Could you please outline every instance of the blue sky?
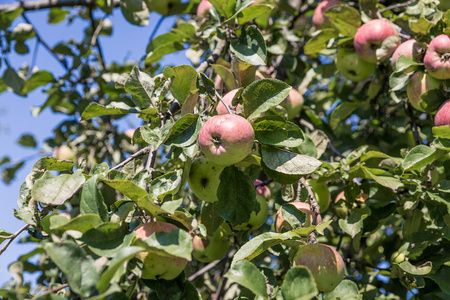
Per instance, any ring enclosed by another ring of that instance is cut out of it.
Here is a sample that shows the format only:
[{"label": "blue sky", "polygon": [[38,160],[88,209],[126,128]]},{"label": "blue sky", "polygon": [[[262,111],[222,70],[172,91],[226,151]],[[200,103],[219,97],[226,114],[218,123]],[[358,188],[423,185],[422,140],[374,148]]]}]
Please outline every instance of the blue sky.
[{"label": "blue sky", "polygon": [[[38,117],[32,117],[30,107],[39,106],[45,102],[46,96],[42,91],[45,87],[29,94],[26,98],[17,96],[10,92],[0,93],[0,159],[7,154],[14,162],[31,156],[26,165],[16,174],[16,178],[9,186],[0,180],[0,202],[2,206],[0,213],[0,228],[10,232],[15,232],[26,223],[13,217],[13,211],[17,206],[16,202],[20,185],[24,182],[34,163],[39,157],[50,154],[40,152],[44,140],[52,135],[52,129],[64,119],[64,115],[54,114],[48,109],[44,110]],[[124,20],[120,9],[115,9],[113,15],[109,17],[113,25],[113,36],[99,36],[107,65],[113,62],[133,61],[137,62],[145,52],[149,37],[160,17],[155,13],[150,13],[150,25],[143,27],[133,26]],[[50,46],[54,46],[60,42],[72,39],[79,41],[88,23],[84,21],[78,20],[69,25],[66,21],[55,25],[46,23],[48,11],[29,12],[25,13],[39,33]],[[7,269],[9,264],[17,259],[17,257],[31,250],[33,245],[18,244],[18,240],[27,234],[23,232],[10,247],[2,255],[0,261],[0,287],[11,278]],[[36,66],[41,70],[50,70],[57,76],[64,74],[64,70],[55,59],[40,45],[38,52]],[[34,39],[26,42],[30,49],[31,54],[25,55],[10,54],[8,58],[11,64],[16,69],[25,63],[30,64],[32,60],[32,55],[36,40]],[[163,65],[178,65],[191,63],[186,59],[184,51],[176,54],[168,55],[163,59]],[[38,144],[36,149],[22,147],[16,143],[23,133],[33,134]],[[169,30],[175,22],[176,17],[165,18],[161,26],[158,30],[156,36]],[[140,121],[132,116],[119,123],[119,130],[124,131],[132,124],[139,127]],[[20,16],[14,24],[25,22]],[[0,0],[1,4],[15,2],[8,0]],[[5,71],[4,63],[0,68],[0,75]],[[95,16],[104,16],[102,12]]]}]

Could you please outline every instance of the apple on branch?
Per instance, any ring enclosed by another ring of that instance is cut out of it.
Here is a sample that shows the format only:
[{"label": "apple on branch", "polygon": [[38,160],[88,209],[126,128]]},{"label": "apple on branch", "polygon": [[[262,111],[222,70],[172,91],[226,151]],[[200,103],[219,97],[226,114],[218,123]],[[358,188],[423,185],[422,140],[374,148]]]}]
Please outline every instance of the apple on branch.
[{"label": "apple on branch", "polygon": [[54,157],[60,160],[67,160],[74,161],[75,159],[75,154],[74,152],[69,146],[65,145],[61,145],[54,151],[53,156]]},{"label": "apple on branch", "polygon": [[424,53],[423,52],[424,47],[424,43],[420,43],[418,42],[414,39],[409,39],[398,46],[392,55],[391,59],[391,63],[394,69],[395,69],[397,60],[400,56],[404,56],[409,59],[414,61],[418,61],[418,56],[419,56]]},{"label": "apple on branch", "polygon": [[440,106],[440,107],[437,112],[434,120],[435,126],[449,126],[450,124],[450,99],[446,101]]},{"label": "apple on branch", "polygon": [[215,164],[211,160],[206,157],[201,156],[195,159],[192,163],[189,174],[188,180],[189,188],[198,198],[207,202],[213,202],[217,201],[217,189],[220,182],[219,177],[221,173],[225,166]]},{"label": "apple on branch", "polygon": [[210,10],[213,6],[208,0],[201,0],[197,8],[197,16],[199,20],[200,20],[206,17],[206,15]]},{"label": "apple on branch", "polygon": [[296,89],[292,88],[289,92],[288,96],[280,103],[280,107],[281,106],[286,109],[288,115],[288,119],[291,120],[295,118],[300,112],[302,109],[304,103],[304,99],[302,95]]},{"label": "apple on branch", "polygon": [[420,106],[420,102],[422,102],[421,95],[425,93],[430,90],[439,89],[440,85],[440,81],[431,76],[427,73],[421,72],[419,71],[414,73],[411,77],[407,86],[407,95],[410,103],[416,110],[423,111],[422,107]]},{"label": "apple on branch", "polygon": [[[315,214],[311,209],[311,207],[308,203],[302,202],[291,202],[290,205],[294,205],[296,209],[297,209],[305,214],[305,221],[302,227],[308,227],[312,226],[314,220]],[[288,204],[285,204],[280,207],[276,214],[275,221],[275,230],[279,233],[284,231],[282,230],[288,230],[288,231],[293,229],[291,225],[284,219],[283,214],[283,208]],[[316,220],[316,225],[321,223],[323,221],[319,213]]]},{"label": "apple on branch", "polygon": [[374,74],[377,66],[376,64],[367,62],[360,57],[356,52],[349,49],[344,48],[340,48],[338,51],[335,63],[338,71],[346,78],[355,82],[361,81],[367,79]]},{"label": "apple on branch", "polygon": [[[243,108],[241,104],[239,104],[235,106],[232,105],[232,101],[239,89],[234,89],[223,96],[223,100],[228,106],[231,110],[231,111],[237,113],[235,114],[240,114],[243,112]],[[222,101],[219,101],[216,108],[217,114],[220,115],[229,114],[229,113]]]},{"label": "apple on branch", "polygon": [[430,43],[425,55],[424,59],[424,63],[425,67],[430,75],[437,79],[443,80],[450,79],[450,36],[445,34],[441,34],[433,39]]},{"label": "apple on branch", "polygon": [[334,0],[325,0],[318,4],[318,5],[315,9],[313,14],[312,21],[315,27],[318,28],[325,27],[330,24],[330,18],[323,15],[330,8],[341,4],[340,1]]},{"label": "apple on branch", "polygon": [[224,222],[216,229],[212,235],[207,237],[204,239],[196,235],[193,238],[193,250],[192,254],[197,260],[201,262],[206,263],[223,258],[228,252],[230,245],[229,236],[233,233],[228,223]]}]

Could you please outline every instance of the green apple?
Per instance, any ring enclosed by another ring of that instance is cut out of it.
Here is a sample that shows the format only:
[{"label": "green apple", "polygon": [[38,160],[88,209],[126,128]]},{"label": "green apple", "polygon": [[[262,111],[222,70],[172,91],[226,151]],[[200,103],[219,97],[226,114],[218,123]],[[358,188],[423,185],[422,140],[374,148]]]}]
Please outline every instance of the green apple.
[{"label": "green apple", "polygon": [[295,118],[300,112],[302,108],[304,103],[304,99],[303,97],[296,89],[292,88],[289,93],[287,97],[279,104],[286,109],[288,115],[288,119],[291,120]]},{"label": "green apple", "polygon": [[407,94],[410,104],[416,109],[420,111],[424,111],[420,105],[421,101],[422,103],[421,95],[428,91],[440,88],[440,80],[436,79],[428,74],[423,72],[415,72],[411,77],[409,82],[407,86]]},{"label": "green apple", "polygon": [[54,151],[53,156],[54,157],[60,160],[69,160],[74,161],[75,159],[75,154],[74,152],[69,146],[65,145],[61,145]]},{"label": "green apple", "polygon": [[209,202],[213,202],[217,201],[217,189],[220,182],[219,177],[224,167],[216,164],[207,158],[202,156],[197,158],[193,161],[191,166],[189,175],[188,180],[189,187],[194,194],[200,199]]},{"label": "green apple", "polygon": [[[176,257],[169,255],[158,254],[151,252],[140,252],[136,256],[143,261],[142,278],[154,280],[160,279],[171,280],[177,277],[183,271],[187,264],[187,259]],[[169,223],[156,221],[158,222],[148,222],[139,227],[135,231],[136,237],[144,240],[154,233],[157,232],[170,232],[178,227]]]},{"label": "green apple", "polygon": [[229,237],[232,232],[230,226],[224,222],[215,231],[212,236],[208,236],[205,240],[196,235],[193,239],[193,250],[192,254],[197,260],[201,262],[206,263],[223,258],[228,252],[230,246]]},{"label": "green apple", "polygon": [[374,73],[377,66],[376,64],[367,62],[362,59],[356,52],[345,48],[340,48],[338,51],[335,63],[338,71],[346,78],[356,82],[364,80],[369,78]]}]

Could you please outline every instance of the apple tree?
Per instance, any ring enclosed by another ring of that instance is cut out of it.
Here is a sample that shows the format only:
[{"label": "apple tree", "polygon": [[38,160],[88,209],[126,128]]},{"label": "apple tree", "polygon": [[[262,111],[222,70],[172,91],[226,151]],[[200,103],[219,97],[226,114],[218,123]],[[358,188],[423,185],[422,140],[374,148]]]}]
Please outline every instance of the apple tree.
[{"label": "apple tree", "polygon": [[[446,0],[361,0],[357,1],[267,0],[203,0],[199,1],[155,0],[37,0],[0,6],[1,48],[2,52],[0,92],[32,97],[38,88],[48,94],[45,103],[31,111],[36,118],[45,109],[66,116],[65,122],[55,124],[54,135],[43,142],[45,149],[55,149],[54,156],[40,156],[25,179],[14,175],[24,162],[12,163],[8,155],[0,159],[3,181],[23,180],[14,214],[25,225],[12,234],[1,229],[2,254],[23,231],[22,242],[34,243],[35,249],[10,264],[9,271],[13,278],[0,289],[0,296],[10,299],[369,299],[450,299],[450,101],[450,5]],[[109,17],[119,13],[134,26],[148,26],[150,12],[179,17],[171,31],[152,37],[139,62],[106,64],[105,60],[101,40],[115,25]],[[50,46],[27,17],[31,10],[48,10],[48,22],[64,24],[80,18],[88,23],[81,41],[65,40]],[[65,75],[57,76],[50,70],[10,64],[8,53],[25,54],[30,51],[27,40],[36,40],[64,67]],[[166,55],[176,53],[187,56],[192,64],[160,67]],[[123,133],[117,129],[122,117],[137,116],[142,124]],[[33,136],[22,136],[20,143],[33,147]],[[23,272],[35,274],[36,282],[24,282]]]}]

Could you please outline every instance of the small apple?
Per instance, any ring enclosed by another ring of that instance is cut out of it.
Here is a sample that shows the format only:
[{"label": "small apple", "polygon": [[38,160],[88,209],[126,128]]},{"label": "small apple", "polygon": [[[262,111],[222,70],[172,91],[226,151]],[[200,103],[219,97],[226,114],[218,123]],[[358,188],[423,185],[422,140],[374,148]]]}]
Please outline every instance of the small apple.
[{"label": "small apple", "polygon": [[375,72],[377,65],[373,63],[369,63],[365,61],[355,52],[351,50],[344,48],[340,48],[338,51],[335,63],[338,71],[345,77],[355,82],[361,81],[366,79],[370,77]]},{"label": "small apple", "polygon": [[[152,252],[141,252],[136,255],[137,257],[142,260],[144,265],[141,278],[155,280],[160,279],[171,280],[177,277],[183,271],[187,264],[187,260],[183,258],[175,257],[174,256],[157,254]],[[148,222],[139,227],[135,231],[136,237],[144,240],[154,233],[157,232],[170,232],[178,228],[174,225],[169,223],[156,221],[158,222]]]},{"label": "small apple", "polygon": [[437,112],[434,120],[435,126],[441,126],[450,125],[450,100],[447,100],[441,105]]},{"label": "small apple", "polygon": [[54,157],[60,160],[69,160],[74,161],[75,159],[75,154],[74,152],[69,146],[65,145],[61,145],[54,151],[53,156]]},{"label": "small apple", "polygon": [[318,5],[315,9],[313,14],[312,21],[315,27],[318,28],[328,25],[330,22],[330,18],[323,15],[329,8],[342,4],[338,1],[334,0],[325,0],[318,4]]},{"label": "small apple", "polygon": [[414,39],[409,39],[398,46],[392,55],[391,59],[391,63],[394,69],[395,69],[396,63],[399,57],[402,56],[406,56],[404,57],[411,59],[409,60],[417,61],[417,57],[421,54],[421,50],[423,49],[423,44],[418,42]]},{"label": "small apple", "polygon": [[439,89],[440,85],[440,81],[426,73],[418,71],[414,73],[411,77],[409,82],[407,86],[407,94],[409,101],[414,108],[420,111],[423,111],[419,103],[422,102],[421,95],[430,90]]},{"label": "small apple", "polygon": [[205,239],[203,239],[198,236],[194,236],[193,241],[193,250],[192,254],[197,260],[201,262],[206,263],[223,258],[227,254],[230,247],[229,237],[232,233],[230,226],[224,222],[215,231],[212,236],[209,236]]},{"label": "small apple", "polygon": [[131,139],[132,139],[134,134],[135,130],[134,128],[129,128],[131,129],[127,129],[124,134]]},{"label": "small apple", "polygon": [[362,59],[370,63],[382,62],[390,57],[400,43],[400,39],[397,31],[387,19],[374,19],[362,25],[357,31],[354,38],[354,46],[355,50]]},{"label": "small apple", "polygon": [[[320,183],[315,180],[309,179],[308,178],[307,183],[311,188],[317,202],[320,207],[320,212],[324,212],[328,208],[331,201],[331,196],[327,186],[325,183]],[[307,191],[303,188],[301,192],[301,200],[303,201],[307,201],[308,197]]]},{"label": "small apple", "polygon": [[443,80],[450,79],[450,36],[445,34],[441,34],[434,38],[430,43],[425,55],[424,59],[424,63],[425,67],[430,75],[437,79]]},{"label": "small apple", "polygon": [[218,165],[214,163],[206,157],[201,156],[195,159],[192,163],[188,179],[188,183],[191,190],[198,198],[207,202],[213,202],[217,201],[217,189],[220,182],[219,177],[221,173],[225,166]]},{"label": "small apple", "polygon": [[300,112],[302,108],[304,103],[304,99],[303,97],[296,89],[292,88],[289,93],[287,97],[280,104],[281,106],[285,108],[288,114],[288,119],[291,120],[295,118]]},{"label": "small apple", "polygon": [[201,0],[201,1],[198,6],[197,11],[197,16],[199,20],[203,19],[213,6],[208,0]]},{"label": "small apple", "polygon": [[299,248],[293,259],[293,266],[305,266],[310,270],[315,280],[319,292],[327,293],[333,291],[342,280],[345,274],[345,267],[344,262],[340,254],[333,248],[324,244],[309,244]]},{"label": "small apple", "polygon": [[[239,114],[243,112],[243,108],[241,104],[239,104],[236,106],[232,106],[232,101],[234,97],[239,90],[240,89],[234,89],[223,96],[223,100],[228,106],[233,113],[234,110],[236,114]],[[220,115],[229,114],[228,110],[222,102],[220,100],[216,108],[217,114]]]},{"label": "small apple", "polygon": [[[301,225],[304,227],[311,227],[315,216],[315,214],[311,209],[310,205],[308,203],[302,202],[292,202],[288,204],[290,204],[295,206],[298,210],[303,212],[306,215],[304,224]],[[277,211],[275,219],[275,230],[279,233],[283,231],[283,228],[289,231],[293,229],[289,223],[283,218],[282,213],[283,207],[287,204],[285,204]],[[316,223],[319,224],[322,222],[322,217],[321,219],[320,213],[317,217]]]},{"label": "small apple", "polygon": [[214,163],[221,165],[228,166],[236,163],[244,159],[250,152],[253,146],[255,136],[253,128],[249,121],[242,117],[234,114],[226,114],[212,117],[204,123],[200,130],[199,137],[199,145],[202,152]]}]

